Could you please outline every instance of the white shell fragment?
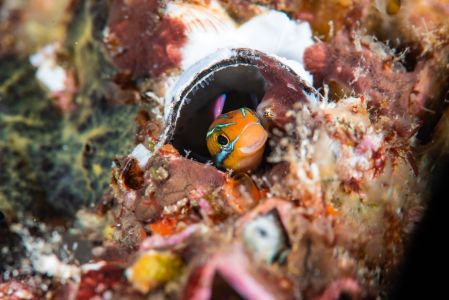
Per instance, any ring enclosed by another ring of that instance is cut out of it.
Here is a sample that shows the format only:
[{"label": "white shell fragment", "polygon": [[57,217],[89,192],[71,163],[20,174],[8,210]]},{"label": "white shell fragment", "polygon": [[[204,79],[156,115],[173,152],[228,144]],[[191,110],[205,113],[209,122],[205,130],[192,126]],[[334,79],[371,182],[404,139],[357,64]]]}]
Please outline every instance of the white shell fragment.
[{"label": "white shell fragment", "polygon": [[66,71],[59,65],[57,63],[56,52],[59,46],[58,44],[54,43],[49,44],[30,57],[30,62],[33,66],[37,68],[36,78],[51,92],[55,92],[62,91],[66,89],[65,85],[67,77]]},{"label": "white shell fragment", "polygon": [[184,3],[169,2],[167,5],[166,14],[171,18],[179,19],[185,25],[188,41],[182,50],[182,57],[181,68],[185,70],[201,59],[221,48],[225,48],[230,47],[230,41],[232,41],[232,34],[235,33],[237,26],[233,20],[229,17],[224,9],[213,0],[209,6],[196,5]]},{"label": "white shell fragment", "polygon": [[47,255],[41,254],[43,255],[37,255],[33,256],[34,259],[32,260],[33,266],[35,271],[46,275],[52,277],[56,277],[60,279],[64,282],[72,278],[79,278],[80,274],[80,270],[77,266],[62,262],[55,254],[45,254]]},{"label": "white shell fragment", "polygon": [[129,156],[130,156],[136,159],[140,168],[144,168],[150,157],[151,157],[151,153],[144,145],[140,143],[135,147]]},{"label": "white shell fragment", "polygon": [[222,48],[250,48],[298,62],[302,65],[304,50],[313,44],[312,33],[310,26],[307,22],[300,22],[289,19],[285,13],[273,10],[267,10],[260,15],[239,26],[228,16],[223,8],[213,0],[210,7],[170,2],[167,6],[166,14],[173,18],[180,18],[187,28],[188,43],[183,49],[182,69],[186,69],[204,57]]},{"label": "white shell fragment", "polygon": [[305,22],[299,22],[289,19],[286,14],[278,11],[271,10],[259,16],[258,16],[243,24],[238,30],[238,36],[244,44],[241,45],[248,47],[301,63],[303,63],[303,56],[305,49],[313,44],[312,33],[309,23]]},{"label": "white shell fragment", "polygon": [[283,251],[287,249],[288,241],[280,221],[275,213],[270,213],[258,217],[246,225],[243,231],[244,240],[247,245],[258,258],[268,263],[273,263]]}]

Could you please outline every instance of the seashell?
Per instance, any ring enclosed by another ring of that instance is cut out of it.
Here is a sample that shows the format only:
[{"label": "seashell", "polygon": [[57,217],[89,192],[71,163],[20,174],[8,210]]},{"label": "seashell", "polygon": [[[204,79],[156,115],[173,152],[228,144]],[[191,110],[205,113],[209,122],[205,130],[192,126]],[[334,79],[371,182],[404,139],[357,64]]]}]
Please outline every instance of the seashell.
[{"label": "seashell", "polygon": [[222,47],[226,47],[229,42],[230,36],[235,32],[237,25],[227,14],[225,10],[215,1],[211,1],[209,5],[205,6],[201,5],[185,3],[178,3],[172,2],[168,3],[165,14],[170,18],[180,22],[184,25],[187,38],[187,42],[181,50],[182,56],[181,69],[185,70],[199,60],[218,49]]},{"label": "seashell", "polygon": [[311,28],[308,23],[291,20],[286,14],[275,10],[261,9],[261,14],[240,25],[233,21],[217,1],[212,1],[207,5],[200,5],[170,2],[167,6],[165,14],[168,18],[176,20],[184,25],[187,42],[180,50],[182,54],[181,69],[186,70],[198,61],[220,49],[227,48],[249,48],[277,56],[290,61],[284,62],[296,70],[311,83],[311,76],[302,67],[304,50],[313,44]]}]

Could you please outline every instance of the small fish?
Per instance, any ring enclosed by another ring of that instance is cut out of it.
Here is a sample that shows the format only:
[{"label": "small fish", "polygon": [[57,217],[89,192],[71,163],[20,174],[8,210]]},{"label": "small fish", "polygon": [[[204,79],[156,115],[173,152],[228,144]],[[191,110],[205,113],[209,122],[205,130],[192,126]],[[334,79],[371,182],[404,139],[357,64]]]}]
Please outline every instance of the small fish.
[{"label": "small fish", "polygon": [[261,162],[268,135],[255,112],[248,108],[240,108],[218,116],[210,126],[206,137],[208,149],[217,166],[233,170],[237,172],[246,172],[256,169]]}]

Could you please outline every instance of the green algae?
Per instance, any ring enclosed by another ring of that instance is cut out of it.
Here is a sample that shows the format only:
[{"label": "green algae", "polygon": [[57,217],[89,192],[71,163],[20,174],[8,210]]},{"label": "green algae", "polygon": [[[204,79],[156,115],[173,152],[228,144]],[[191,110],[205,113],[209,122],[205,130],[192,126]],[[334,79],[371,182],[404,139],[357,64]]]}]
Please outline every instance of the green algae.
[{"label": "green algae", "polygon": [[74,110],[66,112],[61,111],[35,76],[35,70],[24,55],[0,57],[0,209],[10,218],[25,212],[44,219],[55,217],[55,212],[59,212],[58,216],[72,216],[82,206],[91,205],[100,199],[109,188],[112,161],[116,155],[126,155],[132,148],[136,131],[135,117],[139,108],[137,105],[122,105],[111,103],[108,98],[110,94],[106,87],[116,71],[109,62],[99,39],[102,22],[101,10],[96,1],[83,1],[73,9],[72,21],[68,26],[63,52],[67,53],[63,62],[64,67],[75,72],[78,84],[77,92],[74,96]]}]

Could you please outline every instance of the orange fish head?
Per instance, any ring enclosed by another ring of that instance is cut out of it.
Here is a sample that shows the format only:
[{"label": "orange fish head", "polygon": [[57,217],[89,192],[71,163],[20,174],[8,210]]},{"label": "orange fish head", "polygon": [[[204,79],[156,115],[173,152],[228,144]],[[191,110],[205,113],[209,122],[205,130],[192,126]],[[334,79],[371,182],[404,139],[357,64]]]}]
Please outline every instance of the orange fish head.
[{"label": "orange fish head", "polygon": [[257,116],[251,109],[245,108],[241,108],[218,116],[210,126],[206,137],[208,149],[215,162],[218,167],[222,167],[239,172],[244,172],[256,169],[260,163],[262,159],[268,134]]}]

